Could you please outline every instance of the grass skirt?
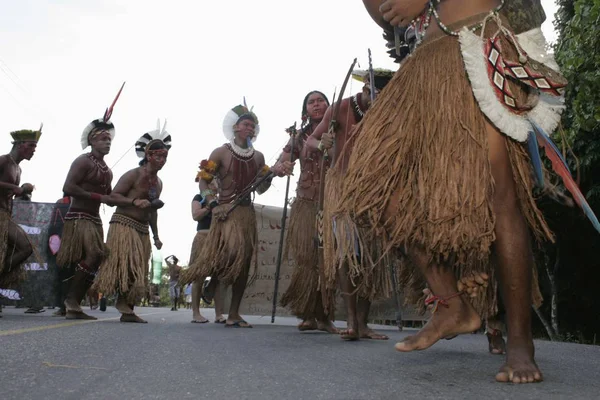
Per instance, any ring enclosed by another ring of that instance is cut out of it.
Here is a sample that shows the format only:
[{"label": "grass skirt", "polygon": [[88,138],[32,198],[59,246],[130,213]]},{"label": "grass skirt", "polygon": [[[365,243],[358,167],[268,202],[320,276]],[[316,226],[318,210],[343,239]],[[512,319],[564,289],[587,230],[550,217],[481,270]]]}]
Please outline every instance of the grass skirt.
[{"label": "grass skirt", "polygon": [[23,264],[17,268],[10,269],[10,265],[12,262],[12,254],[15,250],[15,246],[10,246],[8,241],[9,235],[9,229],[11,229],[11,225],[17,230],[18,234],[24,235],[32,246],[33,254],[37,263],[42,264],[43,262],[37,249],[31,243],[25,231],[17,224],[12,221],[11,214],[6,210],[0,210],[0,288],[9,289],[15,289],[19,283],[26,279],[26,271]]},{"label": "grass skirt", "polygon": [[85,248],[100,256],[102,261],[107,254],[107,249],[104,242],[104,237],[102,225],[85,218],[71,219],[65,220],[62,235],[60,248],[57,257],[57,266],[64,267],[77,263],[86,258]]},{"label": "grass skirt", "polygon": [[337,211],[341,202],[341,192],[345,174],[339,168],[340,162],[335,167],[329,170],[326,177],[325,195],[327,200],[324,209],[324,218],[327,222],[324,226],[325,271],[326,285],[328,291],[333,292],[337,289],[338,270],[344,266],[348,267],[348,274],[359,297],[374,301],[379,299],[392,297],[392,282],[390,272],[390,255],[384,253],[381,241],[378,237],[371,237],[365,229],[356,227],[348,215]]},{"label": "grass skirt", "polygon": [[[198,268],[198,264],[193,263],[199,256],[208,236],[209,230],[201,230],[196,233],[193,241],[192,246],[190,257],[189,259],[188,268],[181,271],[180,278],[179,280],[182,286],[193,283],[197,279],[201,273]],[[193,265],[197,266],[194,268],[190,267]]]},{"label": "grass skirt", "polygon": [[[347,253],[345,259],[351,262],[351,270],[364,271],[372,266],[347,256],[356,239],[363,248],[366,238],[378,237],[383,252],[409,245],[418,245],[426,251],[430,263],[443,263],[452,267],[458,278],[477,272],[485,272],[493,276],[490,253],[495,237],[495,218],[492,208],[494,185],[489,158],[485,118],[473,96],[466,74],[457,37],[439,36],[424,41],[406,61],[378,97],[372,108],[357,127],[355,133],[360,139],[356,141],[340,194],[341,201],[336,213],[347,218],[351,226],[345,228],[349,234],[337,236],[343,243],[337,245]],[[550,239],[552,235],[535,203],[532,193],[534,184],[529,157],[524,144],[506,137],[506,145],[513,171],[520,209],[531,231],[537,239]],[[407,302],[414,303],[421,298],[425,282],[421,272],[403,258],[398,271]],[[491,284],[487,294],[474,305],[483,316],[494,314],[496,307],[496,291]],[[396,214],[388,220],[384,218],[391,201]]]},{"label": "grass skirt", "polygon": [[213,217],[210,229],[204,245],[200,251],[198,257],[191,262],[188,270],[193,271],[186,277],[186,281],[194,281],[198,279],[202,281],[209,276],[216,279],[226,286],[233,284],[238,278],[248,272],[249,267],[254,264],[253,274],[256,274],[257,262],[257,243],[258,237],[256,216],[254,206],[239,206],[232,211],[224,222],[218,217],[232,207],[228,204],[216,206],[213,211]]},{"label": "grass skirt", "polygon": [[318,255],[316,243],[316,237],[317,233],[316,226],[318,207],[317,202],[300,198],[296,198],[291,208],[290,218],[285,245],[284,259],[286,259],[289,252],[294,259],[295,266],[289,286],[281,299],[281,306],[290,308],[293,314],[302,319],[317,318],[317,314],[322,315],[323,311],[316,309],[321,306],[319,284]]},{"label": "grass skirt", "polygon": [[92,288],[93,290],[103,293],[104,296],[116,293],[126,294],[129,304],[133,304],[142,296],[146,294],[147,290],[149,267],[149,262],[151,255],[151,244],[149,236],[148,225],[121,214],[114,213],[111,219],[107,239],[108,255],[100,267]]}]

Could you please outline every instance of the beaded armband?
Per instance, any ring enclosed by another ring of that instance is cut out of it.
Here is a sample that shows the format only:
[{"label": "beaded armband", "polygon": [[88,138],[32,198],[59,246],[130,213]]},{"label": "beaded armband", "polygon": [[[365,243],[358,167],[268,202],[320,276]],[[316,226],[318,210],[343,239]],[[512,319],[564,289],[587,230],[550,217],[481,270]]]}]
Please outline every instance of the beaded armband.
[{"label": "beaded armband", "polygon": [[201,179],[209,183],[214,179],[214,175],[217,166],[215,162],[210,160],[202,160],[199,167],[199,171],[197,174],[195,181],[197,182]]},{"label": "beaded armband", "polygon": [[209,196],[214,196],[214,194],[213,190],[209,189],[204,189],[206,190],[202,190],[201,193],[200,193],[203,198],[204,199],[205,199]]}]

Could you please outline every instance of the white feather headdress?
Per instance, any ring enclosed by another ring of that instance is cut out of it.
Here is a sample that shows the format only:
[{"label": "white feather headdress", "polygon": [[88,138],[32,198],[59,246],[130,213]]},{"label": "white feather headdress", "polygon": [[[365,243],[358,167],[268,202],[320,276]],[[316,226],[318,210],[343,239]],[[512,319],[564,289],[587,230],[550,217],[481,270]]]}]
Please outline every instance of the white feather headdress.
[{"label": "white feather headdress", "polygon": [[80,142],[83,150],[89,145],[90,145],[89,138],[90,133],[95,129],[99,128],[104,129],[110,133],[111,139],[114,139],[115,133],[115,128],[113,124],[110,120],[113,110],[114,106],[118,99],[125,84],[125,81],[121,87],[112,103],[110,107],[106,109],[103,117],[95,120],[88,124],[83,131],[81,137]]},{"label": "white feather headdress", "polygon": [[232,142],[234,139],[234,126],[242,116],[247,115],[251,116],[253,118],[256,125],[254,135],[250,141],[255,142],[260,131],[260,128],[257,116],[253,111],[253,106],[249,109],[247,108],[245,97],[244,98],[243,105],[238,105],[229,110],[225,117],[223,121],[223,131],[224,135],[228,141]]},{"label": "white feather headdress", "polygon": [[160,141],[165,145],[167,149],[171,149],[171,136],[166,130],[167,121],[165,120],[164,124],[161,129],[160,123],[160,119],[157,119],[157,127],[155,130],[145,133],[136,141],[135,146],[135,150],[138,157],[143,159],[146,157],[146,153],[152,143]]}]

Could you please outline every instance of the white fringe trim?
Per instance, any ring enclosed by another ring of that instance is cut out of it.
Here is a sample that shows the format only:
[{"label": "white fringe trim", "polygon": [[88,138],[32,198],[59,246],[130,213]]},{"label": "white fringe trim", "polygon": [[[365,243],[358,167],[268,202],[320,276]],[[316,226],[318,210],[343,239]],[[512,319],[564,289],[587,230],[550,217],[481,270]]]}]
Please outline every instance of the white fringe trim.
[{"label": "white fringe trim", "polygon": [[545,37],[540,27],[515,35],[519,43],[528,56],[537,61],[560,73],[560,69],[554,58],[554,54],[548,53],[547,48],[548,45]]},{"label": "white fringe trim", "polygon": [[484,49],[484,40],[464,27],[459,34],[459,41],[465,66],[472,90],[481,110],[501,132],[518,141],[525,142],[531,129],[527,117],[533,120],[549,133],[555,130],[560,120],[560,115],[564,107],[562,98],[555,97],[541,93],[539,97],[539,102],[530,112],[523,116],[512,113],[497,97],[488,76],[486,64],[487,60]]}]

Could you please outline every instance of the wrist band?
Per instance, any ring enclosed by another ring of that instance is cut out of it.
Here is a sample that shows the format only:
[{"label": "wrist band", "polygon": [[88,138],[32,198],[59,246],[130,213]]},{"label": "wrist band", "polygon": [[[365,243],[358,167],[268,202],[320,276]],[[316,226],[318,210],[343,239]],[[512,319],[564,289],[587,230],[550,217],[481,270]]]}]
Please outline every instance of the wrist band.
[{"label": "wrist band", "polygon": [[137,199],[138,198],[135,198],[131,201],[131,205],[135,206],[135,204],[134,204]]},{"label": "wrist band", "polygon": [[319,141],[318,146],[317,145],[318,150],[323,151],[323,146],[322,141]]},{"label": "wrist band", "polygon": [[90,193],[90,198],[93,200],[100,202],[102,198],[102,195],[101,195],[97,193]]}]

